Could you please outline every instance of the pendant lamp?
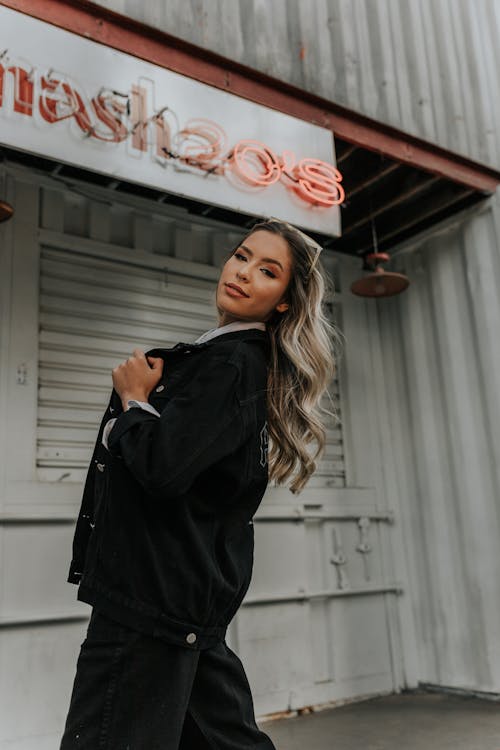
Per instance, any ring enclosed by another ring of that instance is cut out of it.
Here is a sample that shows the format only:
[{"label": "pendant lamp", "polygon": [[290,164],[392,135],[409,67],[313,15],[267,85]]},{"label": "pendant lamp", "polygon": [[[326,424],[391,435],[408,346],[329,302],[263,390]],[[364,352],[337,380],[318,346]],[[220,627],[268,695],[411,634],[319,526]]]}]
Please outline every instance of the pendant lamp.
[{"label": "pendant lamp", "polygon": [[363,255],[363,264],[362,271],[368,270],[372,272],[353,282],[350,287],[353,294],[365,297],[386,297],[395,295],[404,291],[408,286],[410,282],[407,276],[403,274],[395,272],[385,271],[381,264],[390,261],[390,255],[386,252],[378,252],[377,238],[374,221],[372,215],[371,220],[373,244],[373,251]]}]

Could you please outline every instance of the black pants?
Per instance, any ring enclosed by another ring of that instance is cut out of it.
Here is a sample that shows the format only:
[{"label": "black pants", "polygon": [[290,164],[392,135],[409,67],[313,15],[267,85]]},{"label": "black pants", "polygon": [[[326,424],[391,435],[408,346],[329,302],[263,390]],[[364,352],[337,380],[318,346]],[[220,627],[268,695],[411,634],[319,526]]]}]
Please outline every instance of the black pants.
[{"label": "black pants", "polygon": [[81,645],[67,719],[59,750],[276,750],[269,736],[259,729],[255,720],[253,701],[247,677],[240,659],[224,641],[214,647],[199,651],[168,643],[160,639],[140,633],[110,619],[93,608],[85,640]]}]

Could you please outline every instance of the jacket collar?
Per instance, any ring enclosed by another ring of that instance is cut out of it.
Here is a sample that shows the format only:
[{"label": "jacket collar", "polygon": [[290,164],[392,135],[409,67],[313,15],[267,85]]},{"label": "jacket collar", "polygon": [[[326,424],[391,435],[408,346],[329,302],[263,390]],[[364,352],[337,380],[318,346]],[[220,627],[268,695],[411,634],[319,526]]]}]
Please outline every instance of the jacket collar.
[{"label": "jacket collar", "polygon": [[199,343],[193,342],[180,342],[172,347],[156,347],[145,352],[146,355],[156,356],[163,353],[186,351],[187,350],[198,350],[215,345],[221,340],[251,340],[260,341],[264,346],[269,347],[269,336],[267,331],[256,328],[243,329],[231,330]]},{"label": "jacket collar", "polygon": [[203,333],[196,339],[194,343],[201,343],[228,332],[235,330],[255,328],[263,330],[266,330],[266,323],[262,321],[252,321],[236,320],[218,327],[215,327]]}]

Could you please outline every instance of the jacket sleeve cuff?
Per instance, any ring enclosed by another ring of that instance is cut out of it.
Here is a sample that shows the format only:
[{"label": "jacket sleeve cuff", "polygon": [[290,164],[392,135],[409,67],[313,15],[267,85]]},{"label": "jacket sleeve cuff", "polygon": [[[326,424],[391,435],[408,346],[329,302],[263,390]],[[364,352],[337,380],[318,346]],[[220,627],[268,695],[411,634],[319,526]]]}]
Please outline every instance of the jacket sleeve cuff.
[{"label": "jacket sleeve cuff", "polygon": [[160,414],[149,402],[140,401],[137,401],[137,405],[138,403],[142,409],[158,416],[159,418]]},{"label": "jacket sleeve cuff", "polygon": [[103,430],[102,437],[101,441],[105,448],[108,449],[108,436],[115,423],[117,418],[110,418],[106,423]]},{"label": "jacket sleeve cuff", "polygon": [[109,452],[116,457],[122,458],[120,451],[119,441],[122,435],[138,423],[142,423],[155,421],[159,418],[143,409],[132,408],[123,412],[117,417],[114,425],[107,437],[107,447]]}]

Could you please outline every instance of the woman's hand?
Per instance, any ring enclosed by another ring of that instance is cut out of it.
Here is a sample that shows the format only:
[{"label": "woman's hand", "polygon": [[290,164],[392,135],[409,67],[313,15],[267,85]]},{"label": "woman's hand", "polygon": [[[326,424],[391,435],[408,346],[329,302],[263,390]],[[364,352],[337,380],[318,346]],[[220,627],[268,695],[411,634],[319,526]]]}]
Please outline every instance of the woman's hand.
[{"label": "woman's hand", "polygon": [[163,358],[147,356],[140,349],[136,348],[133,352],[132,356],[112,370],[112,375],[113,385],[122,400],[123,407],[125,410],[128,399],[134,399],[142,401],[147,401],[150,393],[162,377],[163,369]]}]

